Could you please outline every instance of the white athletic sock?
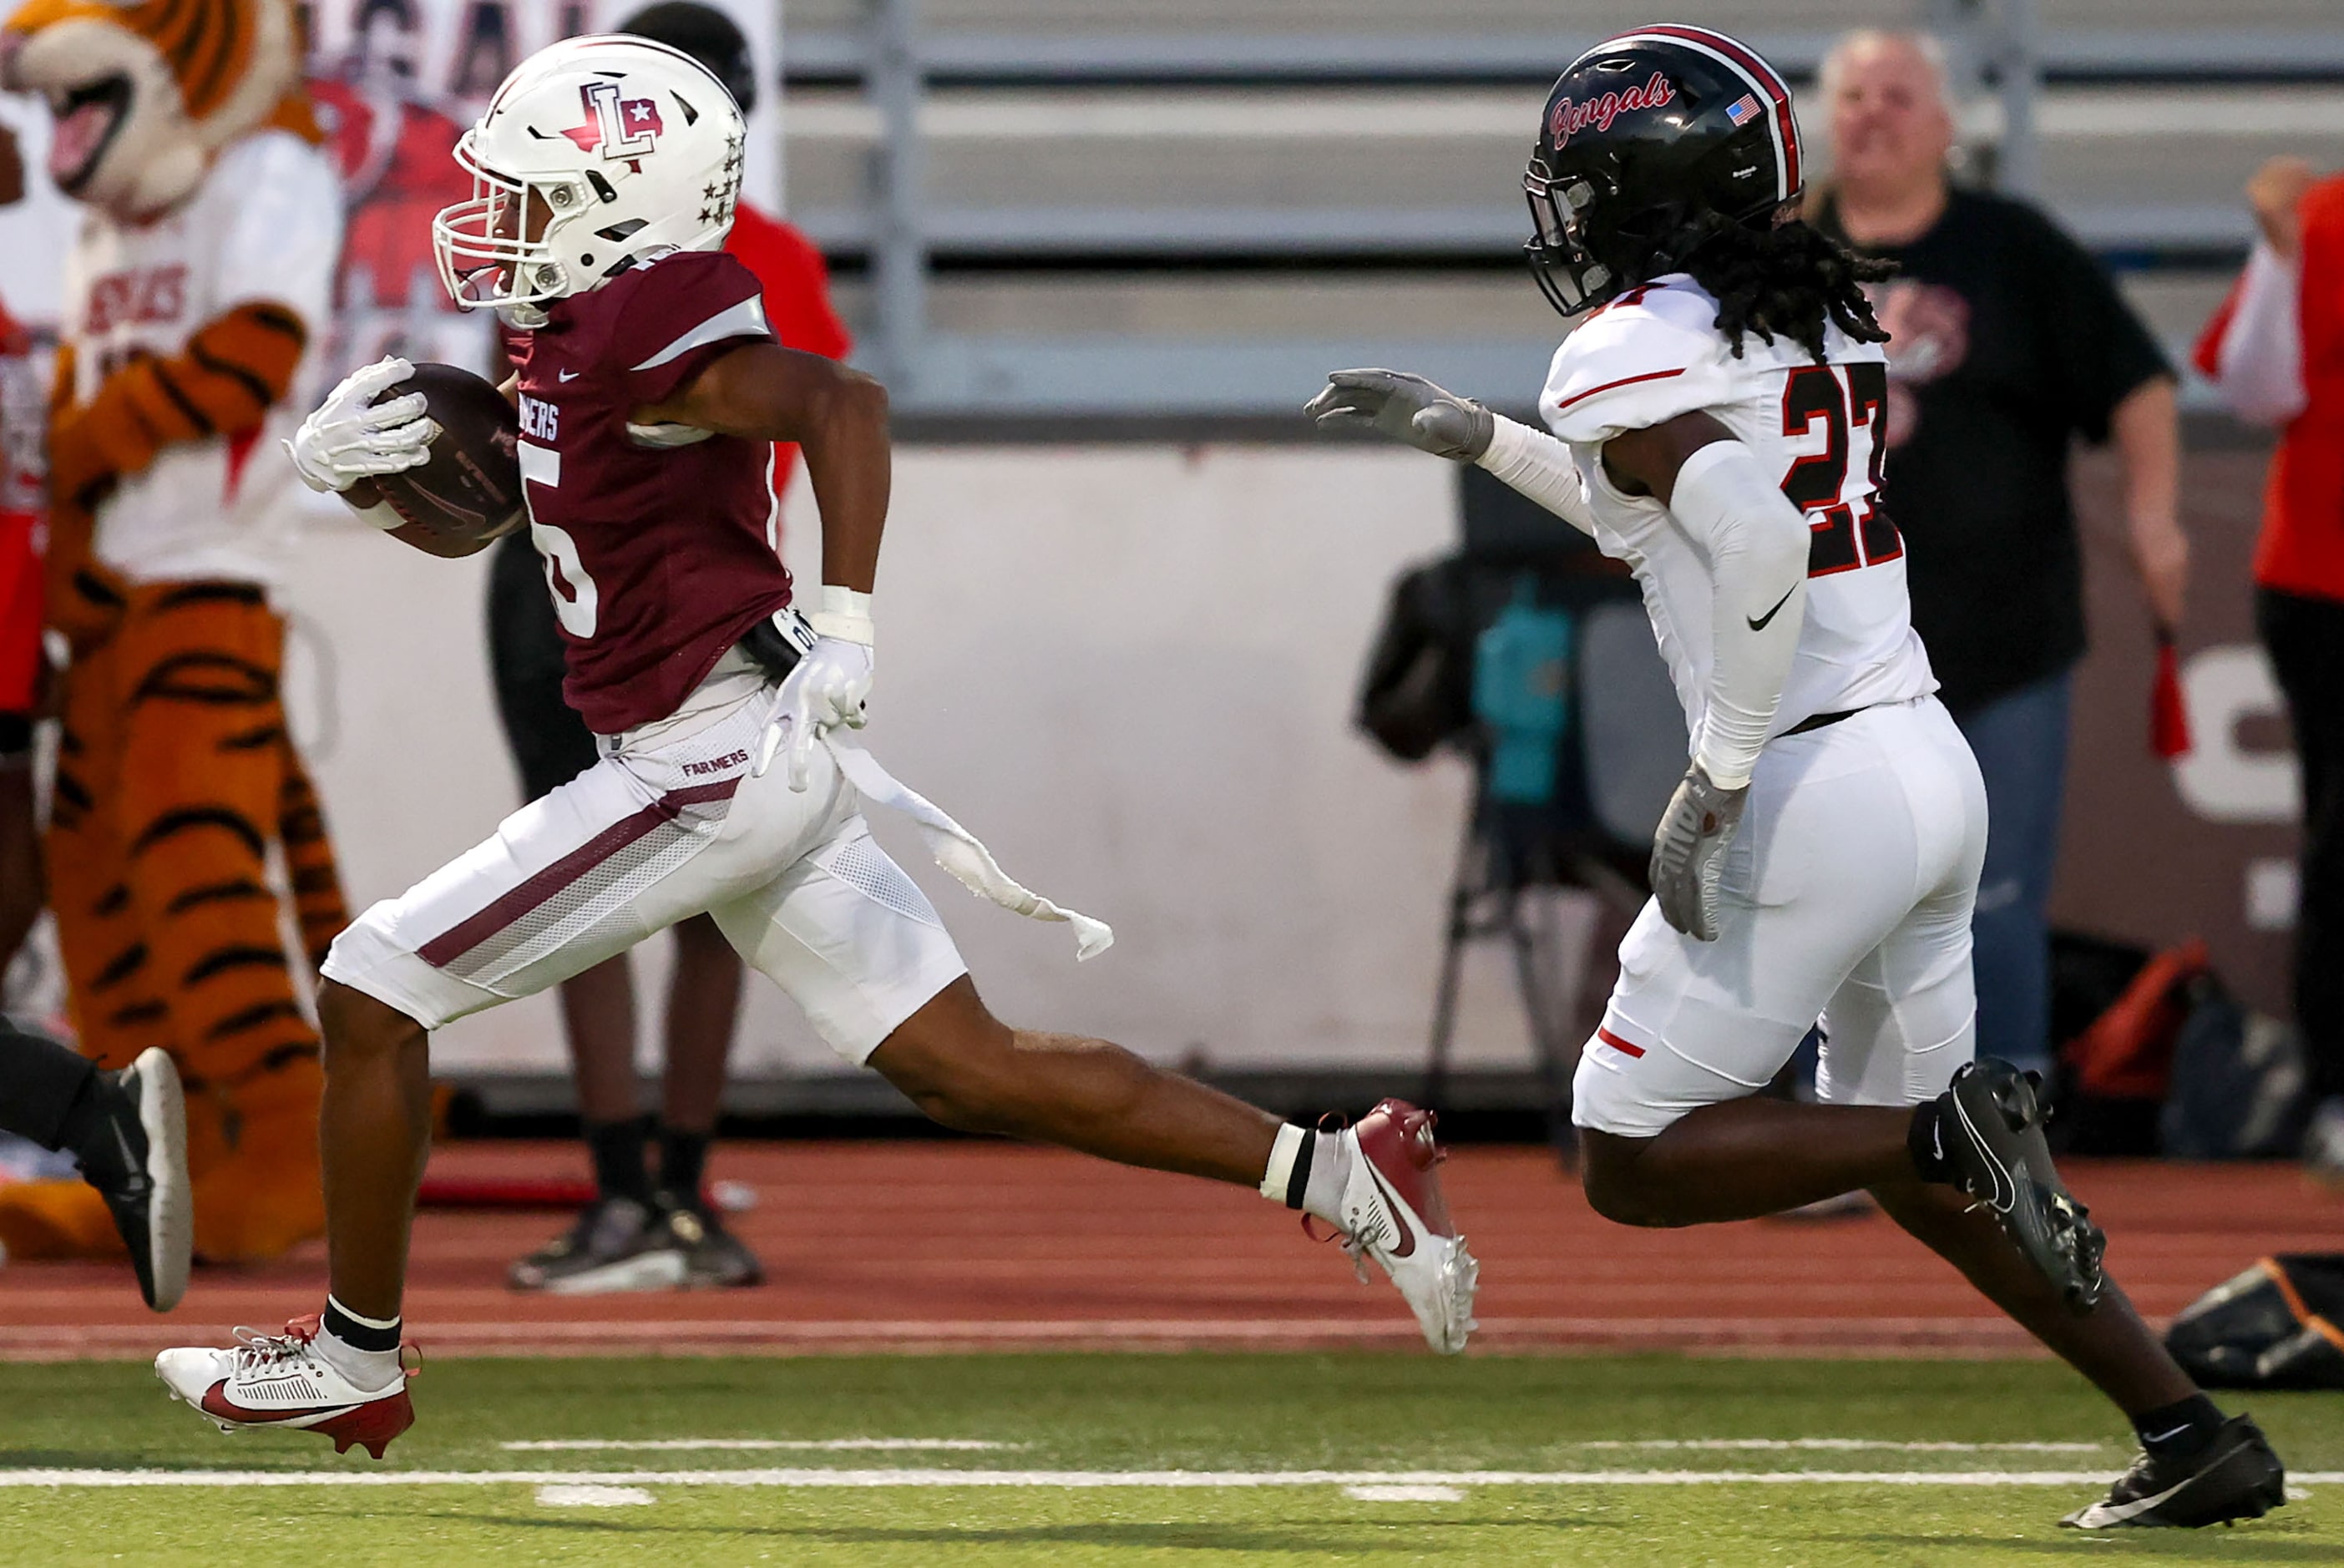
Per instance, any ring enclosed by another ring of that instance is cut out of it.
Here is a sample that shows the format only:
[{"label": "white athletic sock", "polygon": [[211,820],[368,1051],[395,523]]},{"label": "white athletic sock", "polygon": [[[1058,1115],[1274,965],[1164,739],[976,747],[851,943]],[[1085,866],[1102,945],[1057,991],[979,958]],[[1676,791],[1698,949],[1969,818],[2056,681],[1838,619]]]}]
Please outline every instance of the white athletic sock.
[{"label": "white athletic sock", "polygon": [[1306,1212],[1339,1227],[1343,1199],[1356,1148],[1356,1140],[1347,1132],[1320,1132],[1311,1134],[1317,1146],[1300,1206]]},{"label": "white athletic sock", "polygon": [[[320,1359],[359,1388],[370,1391],[385,1389],[396,1383],[401,1374],[400,1357],[396,1340],[400,1320],[371,1320],[350,1310],[329,1296],[328,1311],[322,1315],[319,1330],[312,1341],[312,1350]],[[358,1328],[393,1335],[390,1349],[369,1349],[350,1343],[335,1331],[336,1316],[348,1318]]]},{"label": "white athletic sock", "polygon": [[1340,1211],[1341,1196],[1349,1176],[1351,1148],[1343,1133],[1317,1132],[1291,1124],[1280,1127],[1259,1189],[1266,1198],[1335,1223]]},{"label": "white athletic sock", "polygon": [[1298,1209],[1299,1200],[1290,1200],[1288,1194],[1297,1161],[1309,1147],[1308,1130],[1291,1122],[1279,1126],[1259,1189],[1266,1199]]}]

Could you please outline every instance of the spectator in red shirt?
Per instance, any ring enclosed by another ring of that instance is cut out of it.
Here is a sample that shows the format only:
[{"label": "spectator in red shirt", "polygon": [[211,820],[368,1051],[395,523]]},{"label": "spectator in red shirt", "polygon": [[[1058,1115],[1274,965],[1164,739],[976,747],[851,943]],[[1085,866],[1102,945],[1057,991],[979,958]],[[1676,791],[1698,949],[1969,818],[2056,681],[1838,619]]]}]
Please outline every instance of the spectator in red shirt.
[{"label": "spectator in red shirt", "polygon": [[2281,430],[2268,479],[2261,535],[2254,563],[2258,627],[2288,706],[2301,771],[2303,821],[2293,999],[2318,1103],[2303,1151],[2315,1174],[2344,1185],[2344,175],[2319,178],[2301,158],[2281,157],[2264,165],[2247,187],[2261,233],[2244,272],[2196,347],[2196,361],[2242,420]]},{"label": "spectator in red shirt", "polygon": [[[658,1290],[688,1284],[753,1285],[762,1275],[758,1261],[703,1203],[703,1170],[722,1092],[743,981],[742,960],[704,915],[673,926],[676,947],[665,1012],[663,1101],[656,1127],[661,1156],[654,1179],[648,1155],[654,1122],[641,1110],[634,1063],[635,996],[624,954],[564,983],[560,997],[599,1195],[567,1233],[511,1266],[516,1289]],[[526,531],[502,540],[491,558],[488,626],[499,705],[526,794],[533,800],[565,784],[597,760],[592,734],[562,699],[563,655],[541,564]],[[726,248],[762,280],[768,320],[784,347],[842,359],[852,344],[829,299],[826,270],[819,252],[797,228],[742,202]],[[746,40],[728,16],[702,4],[656,4],[617,28],[679,48],[709,66],[748,113],[759,89]],[[774,545],[778,549],[779,500],[797,461],[795,446],[777,445],[773,470]]]}]

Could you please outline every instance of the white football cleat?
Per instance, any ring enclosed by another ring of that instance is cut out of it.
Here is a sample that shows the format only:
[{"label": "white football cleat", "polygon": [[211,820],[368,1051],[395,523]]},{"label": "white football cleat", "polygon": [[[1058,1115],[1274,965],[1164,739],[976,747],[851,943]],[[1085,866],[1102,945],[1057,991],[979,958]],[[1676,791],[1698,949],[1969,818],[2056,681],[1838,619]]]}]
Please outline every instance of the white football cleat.
[{"label": "white football cleat", "polygon": [[356,1442],[379,1460],[389,1442],[413,1423],[414,1414],[406,1384],[412,1372],[402,1367],[389,1386],[372,1390],[358,1387],[317,1352],[313,1343],[320,1327],[318,1315],[288,1321],[282,1335],[268,1335],[240,1327],[234,1330],[239,1343],[229,1349],[196,1348],[165,1350],[156,1358],[155,1371],[175,1397],[191,1405],[226,1432],[252,1428],[284,1427],[314,1431],[331,1439],[339,1453]]},{"label": "white football cleat", "polygon": [[1349,1146],[1352,1157],[1342,1197],[1339,1226],[1344,1244],[1362,1279],[1367,1279],[1363,1259],[1371,1258],[1389,1274],[1412,1310],[1431,1349],[1445,1355],[1461,1351],[1478,1324],[1472,1314],[1479,1267],[1455,1227],[1439,1184],[1435,1167],[1447,1157],[1433,1138],[1434,1114],[1389,1098],[1340,1136]]}]

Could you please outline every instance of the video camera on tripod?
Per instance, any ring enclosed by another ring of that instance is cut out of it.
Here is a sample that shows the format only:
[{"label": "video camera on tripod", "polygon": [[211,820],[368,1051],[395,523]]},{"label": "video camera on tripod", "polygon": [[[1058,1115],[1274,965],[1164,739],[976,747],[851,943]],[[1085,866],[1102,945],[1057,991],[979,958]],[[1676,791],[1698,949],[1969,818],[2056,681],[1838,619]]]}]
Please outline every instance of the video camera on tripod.
[{"label": "video camera on tripod", "polygon": [[[1399,579],[1362,683],[1357,722],[1396,760],[1417,764],[1446,745],[1471,762],[1476,780],[1453,885],[1424,1089],[1425,1103],[1439,1104],[1446,1092],[1463,951],[1470,942],[1500,936],[1509,941],[1554,1142],[1568,1148],[1570,1077],[1609,986],[1601,970],[1643,899],[1652,833],[1685,765],[1687,741],[1681,710],[1631,575],[1585,537],[1475,467],[1460,467],[1462,549]],[[1567,964],[1551,900],[1537,894],[1573,888],[1593,895],[1598,912],[1576,1000],[1563,995]]]}]

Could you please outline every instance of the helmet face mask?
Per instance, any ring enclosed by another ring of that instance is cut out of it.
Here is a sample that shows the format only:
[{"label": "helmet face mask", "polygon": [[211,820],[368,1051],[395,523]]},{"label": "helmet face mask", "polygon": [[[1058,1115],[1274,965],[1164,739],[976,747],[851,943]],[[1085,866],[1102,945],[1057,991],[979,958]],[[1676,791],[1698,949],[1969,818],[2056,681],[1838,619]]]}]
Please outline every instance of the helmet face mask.
[{"label": "helmet face mask", "polygon": [[1523,183],[1533,225],[1524,250],[1542,295],[1565,317],[1599,307],[1629,288],[1679,268],[1722,225],[1769,226],[1801,194],[1801,148],[1787,87],[1762,57],[1725,35],[1669,24],[1621,35],[1583,54],[1565,70],[1551,90]]},{"label": "helmet face mask", "polygon": [[1579,215],[1597,199],[1593,186],[1582,177],[1559,182],[1543,171],[1542,160],[1534,158],[1524,181],[1532,223],[1532,236],[1524,248],[1535,281],[1552,308],[1568,318],[1609,297],[1612,270],[1590,254],[1581,235]]},{"label": "helmet face mask", "polygon": [[454,157],[473,178],[473,197],[440,211],[433,224],[434,249],[443,286],[460,309],[493,309],[508,325],[527,329],[543,325],[551,302],[593,289],[629,268],[677,249],[720,249],[732,224],[741,181],[746,130],[737,106],[717,79],[690,56],[646,39],[612,35],[571,39],[526,60],[501,86],[481,119],[460,139]]},{"label": "helmet face mask", "polygon": [[442,210],[434,222],[435,249],[444,287],[461,309],[486,308],[539,317],[529,325],[541,324],[541,305],[578,290],[554,242],[558,228],[585,212],[588,204],[581,183],[561,176],[535,179],[505,175],[482,163],[477,155],[477,129],[465,132],[454,152],[455,158],[474,177],[473,197]]}]

